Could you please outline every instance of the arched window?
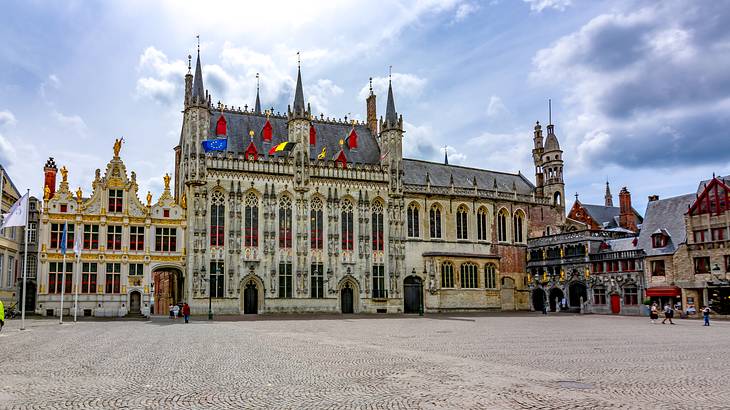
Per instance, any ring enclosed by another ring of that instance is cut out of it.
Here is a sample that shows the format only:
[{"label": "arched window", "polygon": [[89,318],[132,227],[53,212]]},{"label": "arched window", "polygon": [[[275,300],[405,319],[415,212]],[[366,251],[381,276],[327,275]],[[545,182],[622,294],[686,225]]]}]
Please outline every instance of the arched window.
[{"label": "arched window", "polygon": [[411,203],[407,210],[407,231],[408,237],[416,238],[420,237],[419,222],[419,212],[418,207],[415,203]]},{"label": "arched window", "polygon": [[244,216],[244,247],[258,247],[258,197],[253,193],[251,192],[247,194],[245,199]]},{"label": "arched window", "polygon": [[460,274],[461,288],[478,288],[478,281],[477,266],[472,263],[469,262],[461,264],[460,269]]},{"label": "arched window", "polygon": [[211,246],[224,246],[225,211],[224,197],[221,192],[217,191],[213,193],[211,202],[210,243]]},{"label": "arched window", "polygon": [[441,239],[441,210],[437,205],[433,205],[430,210],[429,214],[430,232],[430,238],[435,239]]},{"label": "arched window", "polygon": [[354,233],[353,210],[353,204],[348,200],[343,200],[341,203],[341,235],[342,251],[352,251],[354,248]]},{"label": "arched window", "polygon": [[371,220],[372,228],[372,247],[373,251],[384,251],[383,222],[383,204],[379,201],[375,201],[372,206],[372,216]]},{"label": "arched window", "polygon": [[498,241],[503,242],[507,241],[507,235],[508,229],[507,231],[508,218],[509,216],[507,210],[501,209],[498,214],[497,223],[498,237]]},{"label": "arched window", "polygon": [[468,208],[464,205],[460,205],[457,210],[456,217],[456,227],[457,231],[456,233],[457,239],[463,240],[468,239],[468,228],[467,230],[468,222]]},{"label": "arched window", "polygon": [[450,262],[443,262],[441,266],[441,288],[454,288],[454,281],[453,264]]},{"label": "arched window", "polygon": [[490,289],[495,289],[497,284],[496,275],[496,268],[494,264],[489,263],[485,265],[485,288]]},{"label": "arched window", "polygon": [[310,241],[312,249],[323,249],[323,206],[322,202],[319,198],[315,198],[311,201],[310,222]]},{"label": "arched window", "polygon": [[287,196],[282,196],[279,203],[279,248],[292,248],[292,206],[291,199]]},{"label": "arched window", "polygon": [[483,241],[489,241],[488,232],[488,217],[487,210],[483,207],[478,210],[477,217],[477,228],[478,240]]},{"label": "arched window", "polygon": [[562,205],[562,201],[560,192],[555,192],[554,195],[554,205],[558,206]]},{"label": "arched window", "polygon": [[524,243],[523,229],[524,219],[524,215],[521,210],[514,213],[513,219],[513,237],[515,243]]}]

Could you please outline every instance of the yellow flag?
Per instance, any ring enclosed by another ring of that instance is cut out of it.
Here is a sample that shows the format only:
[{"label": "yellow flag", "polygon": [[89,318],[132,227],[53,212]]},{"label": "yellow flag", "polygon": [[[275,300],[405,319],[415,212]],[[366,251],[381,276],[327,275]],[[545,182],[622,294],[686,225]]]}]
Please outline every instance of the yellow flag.
[{"label": "yellow flag", "polygon": [[320,154],[318,154],[317,159],[320,160],[325,159],[326,157],[326,145],[322,150]]}]

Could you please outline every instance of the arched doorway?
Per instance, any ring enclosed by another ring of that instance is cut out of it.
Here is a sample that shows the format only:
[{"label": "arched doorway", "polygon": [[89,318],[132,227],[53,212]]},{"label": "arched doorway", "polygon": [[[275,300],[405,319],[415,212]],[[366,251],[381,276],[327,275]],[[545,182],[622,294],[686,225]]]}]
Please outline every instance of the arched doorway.
[{"label": "arched doorway", "polygon": [[416,276],[408,276],[404,281],[404,313],[418,313],[422,312],[423,304],[422,289],[422,279]]},{"label": "arched doorway", "polygon": [[571,307],[576,308],[581,308],[581,297],[584,303],[587,299],[587,290],[586,285],[580,282],[574,282],[569,285],[569,303]]},{"label": "arched doorway", "polygon": [[610,297],[611,305],[611,310],[612,314],[619,314],[620,312],[620,295],[616,293],[612,293]]},{"label": "arched doorway", "polygon": [[133,291],[130,293],[129,300],[129,313],[132,314],[141,314],[141,295],[139,291]]},{"label": "arched doorway", "polygon": [[173,268],[169,269],[161,269],[153,271],[154,301],[154,314],[166,314],[170,305],[175,304],[182,301],[184,285],[183,281],[182,274],[179,270]]},{"label": "arched doorway", "polygon": [[542,311],[545,305],[545,293],[543,289],[534,289],[532,293],[532,301],[533,307],[535,311]]},{"label": "arched doorway", "polygon": [[243,314],[258,314],[258,288],[256,282],[253,280],[249,280],[246,284],[244,290],[244,299]]},{"label": "arched doorway", "polygon": [[550,311],[553,312],[560,310],[561,302],[564,296],[564,294],[562,290],[558,288],[552,288],[549,293],[549,301]]},{"label": "arched doorway", "polygon": [[341,312],[344,314],[350,314],[354,313],[354,293],[351,285],[348,281],[340,290],[341,308]]},{"label": "arched doorway", "polygon": [[515,282],[513,278],[504,276],[501,281],[501,302],[502,310],[507,311],[511,310],[515,310],[514,296],[515,292]]}]

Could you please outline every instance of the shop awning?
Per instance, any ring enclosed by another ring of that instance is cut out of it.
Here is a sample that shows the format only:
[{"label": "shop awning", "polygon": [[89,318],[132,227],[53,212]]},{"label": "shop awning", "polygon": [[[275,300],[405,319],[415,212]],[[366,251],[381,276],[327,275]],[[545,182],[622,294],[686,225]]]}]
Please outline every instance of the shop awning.
[{"label": "shop awning", "polygon": [[651,297],[677,297],[681,296],[681,288],[674,286],[658,286],[656,287],[651,287],[646,289],[646,296]]}]

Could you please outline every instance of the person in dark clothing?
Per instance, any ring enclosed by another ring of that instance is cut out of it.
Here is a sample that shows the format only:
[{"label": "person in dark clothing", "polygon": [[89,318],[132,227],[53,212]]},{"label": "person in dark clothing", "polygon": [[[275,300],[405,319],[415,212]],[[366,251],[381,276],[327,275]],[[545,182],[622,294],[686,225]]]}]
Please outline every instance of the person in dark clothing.
[{"label": "person in dark clothing", "polygon": [[184,323],[189,323],[190,312],[190,308],[188,304],[186,303],[184,303],[182,309],[182,313],[184,317]]},{"label": "person in dark clothing", "polygon": [[665,317],[663,321],[662,320],[662,324],[665,324],[666,320],[669,320],[669,323],[673,325],[674,324],[672,320],[674,311],[673,311],[672,307],[668,304],[666,304],[664,308],[664,313]]},{"label": "person in dark clothing", "polygon": [[702,310],[704,321],[704,325],[702,326],[710,326],[710,313],[711,311],[708,305]]}]

